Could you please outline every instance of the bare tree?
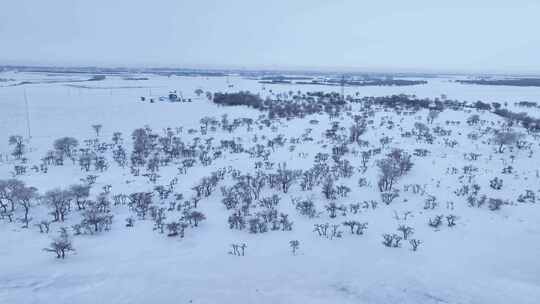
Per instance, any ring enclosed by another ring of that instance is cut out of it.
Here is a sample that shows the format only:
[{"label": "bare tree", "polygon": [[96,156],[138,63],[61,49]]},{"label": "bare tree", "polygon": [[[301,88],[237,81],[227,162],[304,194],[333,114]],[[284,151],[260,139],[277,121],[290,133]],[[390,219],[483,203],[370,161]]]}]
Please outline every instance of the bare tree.
[{"label": "bare tree", "polygon": [[149,209],[153,202],[152,199],[152,192],[135,192],[137,193],[132,193],[129,197],[130,201],[128,204],[131,209],[142,219],[145,219],[147,213]]},{"label": "bare tree", "polygon": [[190,222],[189,223],[196,227],[198,226],[199,222],[206,219],[206,217],[202,212],[198,211],[194,210],[196,211],[191,211],[188,215],[186,219]]},{"label": "bare tree", "polygon": [[409,240],[410,245],[411,243],[412,249],[413,251],[417,251],[417,250],[419,246],[422,242],[422,241],[416,239],[413,239]]},{"label": "bare tree", "polygon": [[322,192],[326,199],[331,200],[337,199],[336,198],[336,190],[334,185],[334,181],[332,177],[330,176],[328,176],[324,181],[322,185]]},{"label": "bare tree", "polygon": [[279,166],[277,174],[278,174],[278,180],[281,186],[281,190],[285,193],[287,193],[290,187],[300,174],[298,171],[295,171],[287,169],[286,163],[283,163],[283,164]]},{"label": "bare tree", "polygon": [[32,187],[23,186],[23,187],[18,188],[15,194],[15,198],[18,204],[23,208],[24,212],[24,217],[21,219],[24,224],[23,228],[28,228],[31,218],[29,218],[29,212],[31,207],[34,200],[38,196],[36,188]]},{"label": "bare tree", "polygon": [[50,222],[44,220],[39,223],[34,225],[37,226],[39,229],[41,234],[42,233],[49,233],[50,227]]},{"label": "bare tree", "polygon": [[96,124],[92,125],[92,127],[96,134],[96,137],[99,137],[101,129],[102,129],[102,125],[100,124]]},{"label": "bare tree", "polygon": [[427,120],[429,124],[433,123],[433,122],[439,115],[440,111],[434,110],[430,110],[428,114]]},{"label": "bare tree", "polygon": [[19,135],[13,135],[9,137],[9,144],[14,146],[13,150],[11,154],[18,160],[21,159],[24,154],[26,146],[25,146],[23,137]]},{"label": "bare tree", "polygon": [[66,156],[68,157],[72,157],[74,150],[78,145],[78,141],[74,138],[70,137],[65,137],[55,140],[54,144],[53,144],[56,151],[58,151],[61,156],[62,157]]},{"label": "bare tree", "polygon": [[396,234],[383,234],[383,245],[385,245],[387,247],[392,247],[396,248],[401,246],[400,241],[401,243],[402,237]]},{"label": "bare tree", "polygon": [[363,223],[353,220],[349,220],[344,222],[343,223],[344,226],[348,226],[350,229],[351,234],[363,235],[364,231],[367,227],[368,223],[367,222]]},{"label": "bare tree", "polygon": [[522,136],[521,134],[514,131],[509,130],[507,131],[500,131],[496,132],[493,138],[493,142],[499,146],[498,150],[499,154],[504,152],[504,146],[507,146],[515,144]]},{"label": "bare tree", "polygon": [[71,206],[71,200],[73,199],[73,195],[70,191],[57,188],[52,190],[47,191],[42,197],[42,199],[49,208],[53,210],[49,213],[53,215],[55,221],[59,221],[64,222],[66,214],[70,212]]},{"label": "bare tree", "polygon": [[405,240],[409,239],[407,238],[414,233],[414,229],[411,227],[403,225],[400,225],[397,230],[401,232],[403,236],[403,239]]},{"label": "bare tree", "polygon": [[167,235],[167,236],[172,237],[179,235],[182,239],[184,237],[185,227],[186,229],[189,225],[188,224],[181,221],[177,222],[173,222],[166,224],[167,229],[169,232]]},{"label": "bare tree", "polygon": [[113,135],[112,140],[115,145],[120,145],[122,142],[123,141],[122,137],[122,133],[120,132],[114,132]]},{"label": "bare tree", "polygon": [[307,200],[300,200],[302,201],[294,200],[293,201],[293,205],[294,203],[296,209],[298,210],[300,214],[306,216],[310,218],[316,217],[318,213],[315,206],[314,202],[310,199],[305,199]]},{"label": "bare tree", "polygon": [[352,125],[349,129],[350,133],[349,140],[352,143],[358,143],[360,140],[360,136],[365,133],[366,128],[366,124],[364,120],[359,120],[359,121]]},{"label": "bare tree", "polygon": [[430,218],[428,223],[430,227],[437,228],[442,224],[443,215],[438,215],[433,218]]},{"label": "bare tree", "polygon": [[51,243],[49,248],[44,248],[43,250],[48,252],[52,252],[56,253],[58,259],[62,258],[63,260],[65,257],[66,252],[75,251],[73,247],[71,239],[67,231],[67,228],[63,227],[61,228],[60,229],[60,233],[59,237],[55,238]]},{"label": "bare tree", "polygon": [[89,202],[87,208],[83,211],[82,216],[83,218],[81,223],[81,227],[85,228],[86,231],[92,234],[105,230],[109,230],[112,223],[113,216],[110,212],[108,204],[104,206],[96,202]]},{"label": "bare tree", "polygon": [[78,209],[78,210],[82,210],[85,209],[85,205],[90,194],[90,186],[88,185],[81,185],[78,184],[70,186],[70,190],[72,194]]},{"label": "bare tree", "polygon": [[337,215],[337,211],[339,210],[339,206],[334,202],[330,202],[330,203],[324,206],[328,213],[330,218],[335,218]]},{"label": "bare tree", "polygon": [[493,211],[499,210],[506,202],[505,202],[501,199],[499,199],[489,198],[488,203],[488,208]]},{"label": "bare tree", "polygon": [[296,255],[296,253],[299,248],[300,242],[297,240],[291,240],[289,243],[290,246],[292,251],[293,255]]},{"label": "bare tree", "polygon": [[16,196],[20,189],[24,188],[25,186],[23,182],[19,180],[15,179],[10,179],[6,180],[0,180],[0,212],[8,213],[8,206],[11,207],[9,211],[13,212],[15,210],[16,202]]},{"label": "bare tree", "polygon": [[390,191],[398,178],[402,176],[411,169],[413,165],[411,161],[411,156],[407,153],[400,149],[393,149],[391,153],[387,155],[387,158],[378,161],[377,164],[381,172],[379,179],[378,185],[380,192],[386,191]]},{"label": "bare tree", "polygon": [[379,168],[381,173],[379,178],[378,185],[380,192],[386,191],[390,191],[395,183],[399,176],[399,167],[389,158],[388,158],[377,161],[377,165]]}]

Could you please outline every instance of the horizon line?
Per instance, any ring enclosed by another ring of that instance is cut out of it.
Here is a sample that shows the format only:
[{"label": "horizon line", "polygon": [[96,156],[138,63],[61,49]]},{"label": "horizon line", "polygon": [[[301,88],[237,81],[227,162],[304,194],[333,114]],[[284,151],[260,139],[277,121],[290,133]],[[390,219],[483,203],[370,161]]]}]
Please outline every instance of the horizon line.
[{"label": "horizon line", "polygon": [[13,69],[22,68],[29,69],[33,68],[52,69],[87,69],[91,68],[100,69],[106,69],[143,70],[180,70],[189,70],[231,72],[296,72],[319,73],[332,73],[337,74],[348,73],[377,74],[440,75],[473,75],[477,76],[482,75],[505,76],[540,76],[540,71],[500,71],[495,69],[482,71],[478,70],[469,70],[441,68],[411,68],[397,67],[393,68],[385,67],[373,67],[335,66],[323,66],[261,65],[219,64],[185,64],[181,65],[175,64],[82,64],[19,64],[17,63],[5,64],[0,63],[0,69],[4,69],[9,68]]}]

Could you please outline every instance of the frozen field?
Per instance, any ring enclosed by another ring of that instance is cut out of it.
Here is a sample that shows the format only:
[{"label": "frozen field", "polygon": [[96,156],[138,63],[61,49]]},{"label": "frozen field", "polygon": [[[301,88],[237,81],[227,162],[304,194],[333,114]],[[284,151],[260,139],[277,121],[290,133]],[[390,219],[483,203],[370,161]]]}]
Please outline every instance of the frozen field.
[{"label": "frozen field", "polygon": [[[33,219],[29,228],[21,228],[21,210],[16,208],[13,222],[0,218],[0,303],[378,303],[438,304],[443,303],[512,303],[535,304],[540,302],[540,210],[536,198],[539,194],[540,139],[517,124],[511,127],[528,144],[525,149],[508,145],[501,154],[491,140],[494,130],[506,127],[504,119],[488,111],[445,109],[428,125],[428,110],[423,109],[411,115],[375,107],[361,139],[368,144],[348,144],[350,151],[342,156],[355,168],[352,176],[339,178],[335,183],[351,188],[348,195],[331,199],[338,205],[347,206],[346,215],[329,216],[325,209],[329,202],[317,184],[311,191],[301,190],[299,177],[285,193],[265,185],[260,197],[280,196],[278,212],[287,214],[294,224],[292,230],[257,233],[229,228],[228,218],[233,212],[224,207],[221,187],[234,185],[236,180],[228,174],[210,195],[201,199],[196,208],[207,217],[198,226],[187,229],[185,237],[170,237],[155,230],[152,218],[136,219],[133,227],[126,227],[126,218],[136,216],[126,205],[111,206],[113,220],[109,231],[73,236],[74,251],[63,260],[41,250],[49,245],[60,227],[71,227],[81,221],[81,213],[74,206],[64,222],[51,222],[51,233],[41,233],[34,224],[52,218],[45,203],[37,199],[30,213]],[[355,114],[366,112],[359,104],[351,104],[350,114],[331,119],[324,113],[289,120],[275,119],[268,128],[260,117],[264,112],[243,106],[220,107],[194,93],[197,89],[214,93],[247,90],[272,98],[282,92],[339,91],[339,87],[317,86],[261,85],[257,81],[236,77],[187,77],[144,75],[148,80],[125,80],[119,76],[109,76],[103,81],[79,82],[60,82],[89,79],[89,75],[50,76],[45,74],[5,72],[0,78],[15,80],[0,83],[0,180],[12,178],[14,166],[20,162],[9,155],[13,148],[8,142],[9,135],[27,135],[25,93],[28,102],[31,136],[27,157],[27,172],[16,177],[43,193],[54,188],[68,188],[90,174],[98,176],[91,190],[90,199],[97,197],[104,186],[111,185],[109,196],[153,190],[156,185],[167,185],[177,177],[174,193],[181,193],[186,201],[195,195],[193,188],[200,180],[221,168],[255,174],[254,164],[261,157],[248,153],[231,153],[227,149],[209,165],[196,164],[180,175],[178,159],[161,167],[156,183],[115,164],[110,150],[103,153],[109,164],[108,170],[84,172],[76,161],[66,160],[62,166],[49,165],[46,173],[31,170],[52,147],[56,139],[67,136],[78,139],[80,148],[86,138],[110,144],[114,132],[122,132],[129,160],[133,130],[149,126],[156,134],[164,135],[164,129],[170,126],[184,143],[204,143],[212,137],[210,151],[217,151],[221,140],[235,140],[248,150],[260,144],[270,152],[266,160],[276,165],[264,172],[275,172],[281,163],[287,163],[287,169],[306,171],[312,167],[317,153],[331,153],[337,142],[325,135],[335,121],[342,127],[336,132],[347,136]],[[472,102],[477,101],[507,103],[508,109],[540,117],[538,109],[521,109],[513,104],[520,101],[540,102],[540,88],[532,88],[462,85],[449,81],[457,77],[428,78],[428,84],[408,87],[345,87],[345,95],[357,96],[415,95],[421,98],[446,98]],[[382,202],[377,183],[380,169],[375,164],[396,147],[412,155],[415,149],[429,149],[427,157],[412,156],[413,167],[394,185],[400,194],[388,205]],[[342,236],[330,239],[314,233],[314,224],[341,224],[348,219],[369,223],[363,235],[350,234],[348,226],[341,226]],[[480,185],[478,200],[483,195],[505,201],[501,209],[491,210],[486,205],[470,207],[465,197],[455,194],[463,185]],[[201,117],[215,117],[219,122],[226,113],[229,121],[239,118],[253,118],[253,129],[242,124],[231,132],[219,127],[206,133],[201,132]],[[398,248],[384,247],[382,234],[396,234],[400,225],[413,227],[413,238],[422,242],[415,252],[405,239]],[[292,202],[292,198],[312,198],[319,213],[314,219],[301,215]],[[417,128],[416,122],[426,124],[436,138],[432,144],[402,134]],[[180,92],[192,103],[171,103],[157,100],[158,96],[166,96],[171,89]],[[429,226],[428,221],[439,215],[456,217],[455,225]],[[230,255],[231,244],[247,244],[245,256]],[[362,169],[361,152],[381,148],[383,152],[374,154]],[[365,201],[379,204],[352,212],[348,206]],[[284,144],[270,149],[266,141],[280,136],[286,139]],[[182,212],[167,210],[166,222],[181,220]],[[517,200],[530,189],[536,196],[525,203]],[[504,181],[502,188],[496,189],[489,185],[496,176]],[[483,122],[468,125],[467,118],[477,113]],[[293,255],[289,245],[292,240],[299,240],[299,250]],[[139,100],[141,96],[157,98],[154,104]],[[423,190],[415,194],[405,185],[416,185]],[[169,207],[167,199],[154,201],[157,206]],[[452,133],[446,135],[433,131],[437,126]],[[469,153],[479,154],[476,161],[464,158]],[[102,124],[99,136],[90,126]],[[7,86],[21,81],[34,82],[26,85]],[[465,165],[475,167],[476,171],[464,172]],[[437,203],[426,209],[431,196]],[[392,138],[388,144],[380,143],[384,137]],[[501,174],[509,166],[513,167],[511,173]],[[359,187],[362,177],[368,184]]]}]

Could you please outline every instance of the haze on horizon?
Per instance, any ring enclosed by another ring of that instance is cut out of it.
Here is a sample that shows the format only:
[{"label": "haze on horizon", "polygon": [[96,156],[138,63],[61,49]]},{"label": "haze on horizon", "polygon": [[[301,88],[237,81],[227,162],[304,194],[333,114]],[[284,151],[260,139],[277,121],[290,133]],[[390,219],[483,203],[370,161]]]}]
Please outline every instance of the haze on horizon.
[{"label": "haze on horizon", "polygon": [[277,68],[334,68],[371,70],[495,72],[520,73],[540,73],[540,35],[536,32],[540,27],[540,1],[534,0],[461,0],[447,1],[419,0],[404,1],[398,0],[367,1],[349,0],[280,0],[270,1],[236,0],[227,1],[211,0],[187,1],[161,0],[148,1],[130,0],[50,0],[6,0],[0,6],[0,64],[41,65],[154,66]]}]

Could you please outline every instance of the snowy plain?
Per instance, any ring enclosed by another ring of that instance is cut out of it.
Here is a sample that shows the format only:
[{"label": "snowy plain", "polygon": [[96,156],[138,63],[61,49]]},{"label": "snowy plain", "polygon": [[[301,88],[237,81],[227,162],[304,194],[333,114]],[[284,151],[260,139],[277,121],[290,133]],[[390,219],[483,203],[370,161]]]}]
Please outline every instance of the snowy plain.
[{"label": "snowy plain", "polygon": [[[527,135],[532,143],[532,158],[524,151],[514,150],[505,154],[495,154],[493,145],[472,141],[466,136],[475,129],[464,122],[471,113],[445,110],[432,125],[450,129],[458,145],[451,150],[439,141],[429,147],[430,157],[414,159],[414,168],[398,184],[426,184],[426,192],[438,198],[440,205],[437,210],[424,210],[424,197],[404,192],[390,205],[364,210],[354,217],[370,224],[364,236],[350,235],[345,229],[343,238],[330,240],[318,237],[313,231],[314,223],[330,222],[341,223],[344,217],[329,219],[325,212],[317,219],[308,219],[298,215],[290,202],[292,197],[305,195],[296,187],[281,198],[280,209],[290,215],[294,222],[294,230],[253,234],[228,228],[226,211],[217,193],[199,203],[208,220],[181,239],[167,237],[152,230],[152,221],[137,221],[133,228],[125,228],[124,221],[131,211],[115,206],[112,230],[96,235],[82,235],[74,238],[75,253],[62,261],[43,251],[60,225],[53,222],[50,235],[39,233],[38,228],[23,229],[19,223],[0,222],[0,303],[344,303],[517,303],[540,304],[540,211],[537,204],[513,204],[496,211],[469,207],[463,198],[453,195],[459,184],[458,177],[446,174],[447,168],[468,166],[462,155],[471,152],[479,153],[477,181],[486,195],[513,201],[528,188],[538,193],[540,156],[539,143]],[[27,133],[25,94],[28,101],[31,133],[29,160],[37,162],[60,136],[71,136],[81,140],[95,136],[91,124],[103,124],[100,139],[109,140],[114,132],[122,132],[127,139],[133,130],[147,125],[157,132],[168,127],[199,128],[199,120],[205,116],[238,118],[247,117],[255,119],[263,113],[244,107],[219,107],[193,93],[197,89],[213,92],[248,90],[265,96],[271,92],[304,91],[336,91],[335,87],[316,86],[264,85],[239,77],[186,77],[145,75],[149,80],[135,81],[109,75],[104,81],[75,83],[85,87],[69,86],[64,83],[36,83],[57,78],[45,74],[8,72],[0,74],[0,78],[37,82],[33,84],[0,88],[0,154],[9,154],[8,136]],[[462,85],[450,81],[453,77],[427,79],[429,84],[409,87],[345,87],[347,95],[380,96],[404,93],[426,98],[446,97],[463,101],[507,102],[510,109],[518,101],[540,101],[540,88],[529,88]],[[411,152],[420,145],[413,140],[400,137],[400,131],[383,122],[392,119],[405,130],[413,128],[415,116],[399,116],[391,112],[375,113],[375,124],[362,137],[375,146],[383,135],[395,138],[391,145]],[[69,164],[52,168],[45,174],[30,172],[19,178],[43,192],[56,187],[67,187],[86,175],[78,166]],[[246,172],[254,170],[248,155],[227,154],[211,167],[196,167],[180,178],[176,190],[187,195],[194,184],[216,168],[230,166]],[[305,119],[281,120],[276,131],[254,131],[269,136],[300,137],[308,127],[318,139],[332,123],[326,115],[314,115]],[[127,193],[152,189],[145,179],[131,177],[129,170],[112,167],[100,175],[95,188],[111,183],[114,193]],[[287,162],[292,169],[309,169],[316,153],[330,150],[314,142],[297,146],[293,154],[283,147],[270,156],[274,162]],[[400,248],[386,248],[381,243],[383,233],[393,233],[402,221],[393,217],[413,211],[406,223],[415,228],[414,236],[424,242],[414,253],[406,243]],[[380,199],[376,184],[378,172],[373,159],[364,176],[371,185],[358,189],[359,173],[346,182],[355,190],[340,203]],[[193,99],[193,103],[141,102],[140,96],[163,96],[174,89]],[[457,226],[434,229],[426,224],[433,215],[450,213],[458,215]],[[489,183],[509,161],[510,153],[516,156],[512,163],[515,174],[505,175],[503,190],[491,190]],[[245,257],[229,255],[230,243],[248,244]],[[10,178],[14,160],[0,161],[0,179]],[[244,139],[247,145],[253,134],[240,127],[232,136]],[[299,254],[291,255],[289,240],[300,240]],[[165,181],[176,175],[176,168],[165,168],[161,175]],[[489,122],[503,120],[488,112],[480,114]],[[218,129],[212,136],[218,140],[232,135]],[[314,194],[321,210],[324,202],[318,189]],[[444,125],[447,120],[462,121],[459,126]],[[454,201],[455,209],[446,209],[446,201]],[[352,166],[359,167],[359,159],[351,157]],[[305,152],[309,157],[299,159],[298,152]],[[308,122],[315,118],[321,122],[317,126]],[[34,218],[48,217],[44,210]],[[264,189],[264,194],[273,195],[272,189]],[[201,136],[184,133],[187,138]]]}]

